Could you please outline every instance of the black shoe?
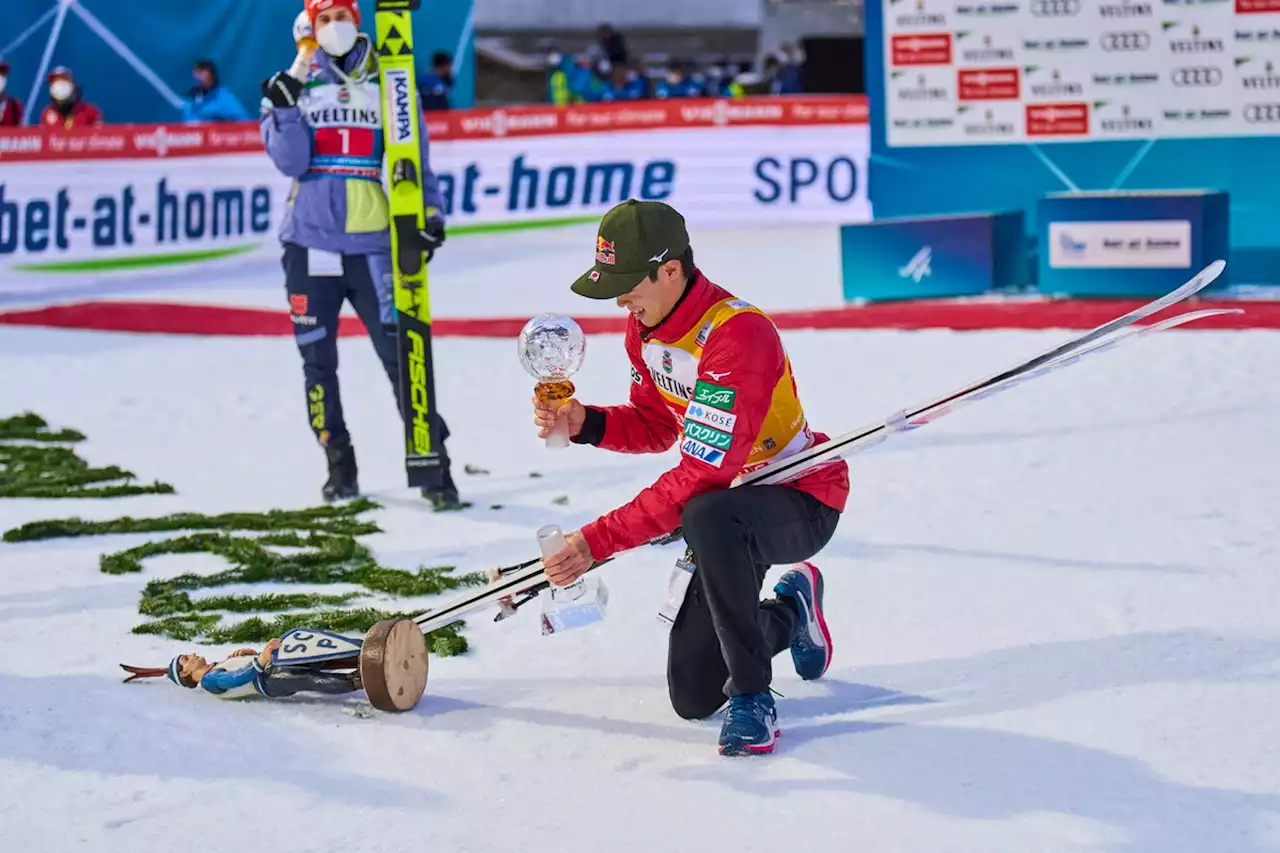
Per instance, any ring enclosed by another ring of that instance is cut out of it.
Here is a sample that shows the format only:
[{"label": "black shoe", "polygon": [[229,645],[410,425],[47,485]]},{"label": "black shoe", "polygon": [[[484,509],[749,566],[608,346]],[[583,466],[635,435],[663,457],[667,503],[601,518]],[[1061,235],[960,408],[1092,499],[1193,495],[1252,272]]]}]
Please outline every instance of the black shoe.
[{"label": "black shoe", "polygon": [[353,446],[347,445],[339,448],[330,447],[326,449],[330,479],[323,486],[322,493],[325,500],[330,502],[358,497],[358,472]]},{"label": "black shoe", "polygon": [[450,511],[464,509],[472,504],[460,502],[458,492],[451,475],[451,471],[446,467],[440,488],[434,489],[425,486],[421,490],[422,496],[433,504],[435,511]]}]

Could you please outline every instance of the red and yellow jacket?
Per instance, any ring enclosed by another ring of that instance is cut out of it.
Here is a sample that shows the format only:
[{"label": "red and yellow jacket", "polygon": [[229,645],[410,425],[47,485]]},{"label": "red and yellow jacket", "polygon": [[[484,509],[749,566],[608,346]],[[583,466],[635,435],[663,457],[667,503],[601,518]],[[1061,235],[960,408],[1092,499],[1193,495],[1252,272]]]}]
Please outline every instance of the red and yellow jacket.
[{"label": "red and yellow jacket", "polygon": [[[661,453],[680,441],[680,462],[632,500],[581,528],[595,559],[599,561],[677,529],[684,506],[701,493],[728,488],[734,480],[771,460],[785,458],[829,437],[811,430],[801,404],[789,360],[775,326],[765,314],[697,273],[683,297],[664,321],[650,330],[631,317],[624,337],[632,379],[628,404],[607,407],[587,406],[583,428],[573,442],[625,453]],[[838,511],[844,510],[850,487],[846,463],[825,464],[787,485],[806,492]]]}]

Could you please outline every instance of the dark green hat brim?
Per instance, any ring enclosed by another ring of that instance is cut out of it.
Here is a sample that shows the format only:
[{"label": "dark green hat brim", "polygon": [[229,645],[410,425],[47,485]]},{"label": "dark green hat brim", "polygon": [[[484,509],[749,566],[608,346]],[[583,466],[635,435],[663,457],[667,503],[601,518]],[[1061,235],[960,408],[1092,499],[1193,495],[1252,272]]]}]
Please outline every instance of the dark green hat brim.
[{"label": "dark green hat brim", "polygon": [[601,270],[597,264],[581,275],[571,287],[572,291],[587,298],[603,300],[608,299],[615,299],[629,292],[649,275],[648,271],[638,272],[619,272],[608,270]]}]

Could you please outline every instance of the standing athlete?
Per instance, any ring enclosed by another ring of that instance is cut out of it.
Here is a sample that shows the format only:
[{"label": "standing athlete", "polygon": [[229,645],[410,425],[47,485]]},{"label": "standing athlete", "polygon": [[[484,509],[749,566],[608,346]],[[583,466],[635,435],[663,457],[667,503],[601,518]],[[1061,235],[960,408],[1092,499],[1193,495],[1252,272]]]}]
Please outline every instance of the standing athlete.
[{"label": "standing athlete", "polygon": [[[339,315],[344,301],[349,299],[367,330],[400,404],[400,389],[393,293],[389,205],[382,183],[384,148],[377,53],[370,37],[358,31],[360,14],[357,0],[305,0],[305,12],[318,45],[305,83],[282,71],[263,82],[264,106],[260,124],[268,155],[281,172],[294,180],[280,234],[287,293],[297,344],[303,360],[307,411],[312,429],[328,460],[329,478],[322,490],[325,500],[347,499],[358,495],[358,472],[353,446],[343,416],[337,376]],[[437,177],[429,167],[427,129],[418,110],[426,225],[418,235],[428,262],[445,239],[442,199]],[[421,490],[439,509],[458,507],[458,494],[446,463],[441,490]],[[441,417],[440,447],[450,434]]]},{"label": "standing athlete", "polygon": [[[566,422],[573,442],[623,453],[661,453],[680,442],[680,462],[627,504],[566,535],[566,549],[543,561],[550,581],[564,586],[582,575],[596,562],[681,528],[696,567],[670,632],[667,673],[670,699],[677,714],[690,720],[708,717],[728,702],[718,744],[722,755],[771,753],[778,732],[776,708],[770,691],[772,658],[789,647],[797,673],[806,680],[820,678],[831,662],[831,639],[822,610],[823,577],[808,560],[831,540],[845,506],[850,485],[844,461],[821,465],[788,484],[729,488],[735,479],[769,461],[785,458],[828,438],[809,426],[778,330],[763,312],[712,282],[695,265],[683,217],[667,204],[631,200],[608,211],[599,225],[594,265],[571,288],[589,299],[613,299],[630,313],[624,342],[631,366],[629,403],[615,406],[585,406],[575,399],[555,409],[534,399],[535,422],[544,438],[558,419]],[[774,586],[775,597],[762,602],[760,594],[767,571],[775,564],[795,564]]]}]

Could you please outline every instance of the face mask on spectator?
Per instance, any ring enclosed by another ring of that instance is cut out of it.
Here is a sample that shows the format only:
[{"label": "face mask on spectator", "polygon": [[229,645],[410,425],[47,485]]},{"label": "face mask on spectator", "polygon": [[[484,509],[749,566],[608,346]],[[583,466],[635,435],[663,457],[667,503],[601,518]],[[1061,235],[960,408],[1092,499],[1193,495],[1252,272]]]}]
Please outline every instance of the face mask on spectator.
[{"label": "face mask on spectator", "polygon": [[319,29],[315,34],[317,41],[322,49],[332,57],[341,57],[350,52],[356,43],[358,32],[354,24],[350,21],[340,20],[328,24]]},{"label": "face mask on spectator", "polygon": [[4,95],[3,94],[6,88],[7,83],[7,79],[4,75],[0,75],[0,95]]},{"label": "face mask on spectator", "polygon": [[69,99],[73,93],[74,87],[69,81],[63,80],[56,80],[50,84],[49,89],[51,97],[57,101],[64,101]]}]

